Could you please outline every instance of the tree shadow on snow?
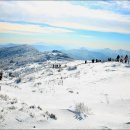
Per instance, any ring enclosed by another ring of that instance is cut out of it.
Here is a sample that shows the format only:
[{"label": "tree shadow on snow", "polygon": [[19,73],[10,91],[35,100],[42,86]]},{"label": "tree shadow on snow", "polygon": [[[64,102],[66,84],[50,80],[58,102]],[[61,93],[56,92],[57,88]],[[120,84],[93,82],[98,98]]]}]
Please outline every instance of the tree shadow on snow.
[{"label": "tree shadow on snow", "polygon": [[68,109],[67,110],[75,114],[74,117],[76,119],[80,121],[80,120],[84,120],[87,116],[86,114],[82,112],[83,113],[79,112],[78,112]]}]

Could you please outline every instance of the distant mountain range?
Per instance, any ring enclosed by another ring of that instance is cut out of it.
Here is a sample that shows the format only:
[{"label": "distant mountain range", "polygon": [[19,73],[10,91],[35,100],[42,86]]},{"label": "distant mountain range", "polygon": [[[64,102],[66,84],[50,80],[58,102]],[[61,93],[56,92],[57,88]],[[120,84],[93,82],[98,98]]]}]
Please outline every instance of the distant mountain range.
[{"label": "distant mountain range", "polygon": [[19,44],[9,43],[7,44],[0,44],[0,48],[7,47],[19,46],[17,45]]},{"label": "distant mountain range", "polygon": [[[64,55],[68,56],[70,58],[81,60],[86,60],[97,59],[106,60],[110,57],[114,59],[116,58],[118,54],[121,56],[125,56],[127,54],[129,57],[130,59],[130,51],[123,50],[121,49],[117,50],[113,50],[108,48],[102,49],[92,49],[86,48],[72,49],[62,46],[58,45],[54,45],[42,43],[39,43],[35,44],[31,44],[27,46],[33,48],[32,55],[35,54],[36,57],[37,54],[35,53],[40,53],[37,55],[44,55],[42,54],[46,52],[47,55],[48,52],[52,52],[53,50],[57,50],[61,52]],[[18,46],[18,44],[14,44],[10,43],[11,44],[0,44],[0,48],[6,47],[14,47]],[[11,55],[12,52],[9,53],[11,54],[7,54],[7,55]],[[26,46],[28,45],[23,45]],[[19,51],[18,54],[20,53]],[[33,59],[35,58],[34,56]],[[13,48],[9,48],[11,49]],[[35,52],[34,50],[35,48]],[[29,53],[28,55],[30,55]],[[40,59],[42,59],[41,57]],[[54,57],[53,58],[54,60]]]},{"label": "distant mountain range", "polygon": [[65,53],[70,57],[71,57],[75,59],[82,60],[86,60],[97,59],[106,60],[110,57],[114,59],[118,56],[117,55],[123,56],[123,57],[127,54],[129,57],[130,59],[130,51],[125,50],[121,49],[117,50],[113,50],[108,48],[100,49],[93,49],[82,47],[83,48],[73,49],[68,47],[68,48],[64,46],[57,45],[45,44],[32,44],[33,47],[42,52],[47,51],[58,50],[64,53]]},{"label": "distant mountain range", "polygon": [[107,48],[105,49],[98,49],[90,50],[83,48],[79,49],[77,49],[65,50],[61,51],[67,54],[69,55],[67,56],[73,57],[71,58],[82,60],[86,60],[97,59],[106,60],[110,57],[114,59],[118,56],[116,55],[119,55],[125,57],[123,56],[128,55],[130,59],[130,51],[123,50],[119,49],[121,50],[112,50]]}]

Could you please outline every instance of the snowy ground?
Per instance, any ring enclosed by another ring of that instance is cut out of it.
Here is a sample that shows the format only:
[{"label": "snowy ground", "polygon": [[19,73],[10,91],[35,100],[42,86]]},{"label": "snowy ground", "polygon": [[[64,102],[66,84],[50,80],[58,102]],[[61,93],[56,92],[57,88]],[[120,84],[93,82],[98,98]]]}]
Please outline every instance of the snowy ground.
[{"label": "snowy ground", "polygon": [[[64,62],[60,62],[62,65],[62,69],[53,69],[51,64],[55,62],[50,61],[42,64],[36,64],[28,65],[15,70],[9,70],[4,73],[4,77],[2,81],[0,81],[1,90],[0,93],[0,128],[31,128],[54,129],[58,128],[79,129],[95,129],[93,128],[102,129],[130,129],[130,65],[113,62],[99,63],[90,63],[84,64],[83,61]],[[8,76],[9,71],[10,72],[16,73],[20,74],[21,79],[21,83],[16,83],[17,78],[12,78]],[[77,68],[74,67],[76,64]]]}]

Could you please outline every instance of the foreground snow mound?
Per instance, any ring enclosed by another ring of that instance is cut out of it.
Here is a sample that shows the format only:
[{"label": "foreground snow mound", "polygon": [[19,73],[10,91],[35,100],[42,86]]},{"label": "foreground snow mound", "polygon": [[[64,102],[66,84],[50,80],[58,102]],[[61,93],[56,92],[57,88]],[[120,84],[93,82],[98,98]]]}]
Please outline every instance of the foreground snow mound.
[{"label": "foreground snow mound", "polygon": [[[0,95],[0,128],[31,128],[58,129],[62,128],[71,129],[77,128],[78,129],[130,129],[130,83],[129,79],[130,75],[130,65],[113,62],[97,63],[90,63],[84,64],[84,61],[48,61],[43,63],[38,63],[28,64],[15,69],[10,69],[5,71],[3,80],[0,83],[1,88]],[[57,68],[53,68],[53,64],[59,64],[62,66]],[[53,53],[57,53],[55,50]]]}]

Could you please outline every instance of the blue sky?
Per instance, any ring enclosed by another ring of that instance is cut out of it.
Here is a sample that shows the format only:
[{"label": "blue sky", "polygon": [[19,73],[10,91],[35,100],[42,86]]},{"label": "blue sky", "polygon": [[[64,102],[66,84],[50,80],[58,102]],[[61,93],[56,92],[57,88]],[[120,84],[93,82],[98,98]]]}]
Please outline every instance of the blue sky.
[{"label": "blue sky", "polygon": [[29,44],[36,43],[42,43],[57,44],[66,46],[70,46],[75,48],[80,47],[98,48],[102,48],[123,49],[130,50],[130,1],[127,0],[123,1],[109,0],[111,1],[98,1],[91,0],[87,1],[0,1],[0,43],[25,43]]}]

